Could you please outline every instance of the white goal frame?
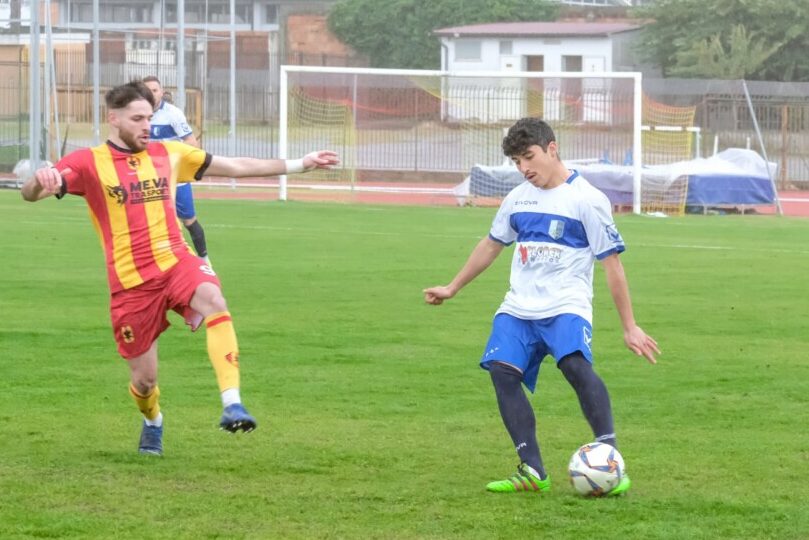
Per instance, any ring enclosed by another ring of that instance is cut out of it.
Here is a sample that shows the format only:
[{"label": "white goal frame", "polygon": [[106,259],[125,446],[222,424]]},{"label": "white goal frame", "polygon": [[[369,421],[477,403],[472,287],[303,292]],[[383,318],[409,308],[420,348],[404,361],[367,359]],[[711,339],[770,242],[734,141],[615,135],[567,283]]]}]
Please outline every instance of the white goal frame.
[{"label": "white goal frame", "polygon": [[[522,72],[419,70],[336,67],[281,65],[280,69],[279,90],[279,159],[288,159],[288,137],[289,107],[288,94],[290,73],[329,73],[365,75],[438,76],[444,76],[470,78],[500,78],[504,77],[525,79],[532,78],[585,79],[590,78],[633,79],[633,132],[632,141],[633,193],[633,213],[641,214],[641,208],[642,132],[642,74],[638,72]],[[287,200],[287,175],[282,175],[279,179],[279,199],[283,201]],[[352,189],[363,190],[361,186]]]}]

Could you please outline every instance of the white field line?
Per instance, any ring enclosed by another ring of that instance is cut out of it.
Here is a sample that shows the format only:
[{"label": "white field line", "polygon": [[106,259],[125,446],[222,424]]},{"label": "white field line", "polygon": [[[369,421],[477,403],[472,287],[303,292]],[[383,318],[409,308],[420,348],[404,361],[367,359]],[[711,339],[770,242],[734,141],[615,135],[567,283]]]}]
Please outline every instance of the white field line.
[{"label": "white field line", "polygon": [[[319,236],[331,235],[348,236],[444,238],[457,239],[481,239],[480,235],[433,233],[417,233],[410,231],[395,232],[375,231],[347,230],[305,229],[300,227],[238,224],[223,224],[206,222],[204,227],[214,229],[232,229],[286,232],[294,233],[298,235]],[[680,244],[629,243],[628,248],[642,248],[723,251],[733,251],[742,250],[750,252],[809,255],[809,249],[761,248],[716,245]],[[90,221],[85,217],[66,217],[58,221],[42,220],[19,220],[20,224],[36,226],[51,226],[56,227],[64,225],[66,221],[78,223],[86,223]]]}]

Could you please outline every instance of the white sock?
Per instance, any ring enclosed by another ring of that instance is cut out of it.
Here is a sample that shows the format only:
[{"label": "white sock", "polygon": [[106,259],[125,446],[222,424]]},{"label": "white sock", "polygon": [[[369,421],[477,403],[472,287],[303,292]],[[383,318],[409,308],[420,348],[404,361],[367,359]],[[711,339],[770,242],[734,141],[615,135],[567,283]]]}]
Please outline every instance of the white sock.
[{"label": "white sock", "polygon": [[225,408],[233,404],[240,404],[241,402],[240,393],[239,388],[229,388],[221,393],[221,397],[223,405]]},{"label": "white sock", "polygon": [[163,422],[163,416],[161,411],[156,418],[152,420],[146,419],[145,420],[146,425],[151,426],[157,427],[161,427]]}]

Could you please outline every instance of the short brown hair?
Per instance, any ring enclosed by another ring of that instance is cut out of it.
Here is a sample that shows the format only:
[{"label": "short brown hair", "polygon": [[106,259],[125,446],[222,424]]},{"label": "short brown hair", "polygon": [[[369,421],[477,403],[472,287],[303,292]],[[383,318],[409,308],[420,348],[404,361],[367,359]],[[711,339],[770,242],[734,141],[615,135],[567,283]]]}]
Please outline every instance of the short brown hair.
[{"label": "short brown hair", "polygon": [[105,101],[108,109],[120,109],[125,107],[134,101],[142,99],[147,101],[153,108],[155,104],[153,95],[149,88],[144,85],[142,81],[131,81],[131,82],[114,87],[105,94]]},{"label": "short brown hair", "polygon": [[143,77],[142,81],[143,83],[152,82],[157,82],[162,88],[162,84],[158,77],[153,75]]}]

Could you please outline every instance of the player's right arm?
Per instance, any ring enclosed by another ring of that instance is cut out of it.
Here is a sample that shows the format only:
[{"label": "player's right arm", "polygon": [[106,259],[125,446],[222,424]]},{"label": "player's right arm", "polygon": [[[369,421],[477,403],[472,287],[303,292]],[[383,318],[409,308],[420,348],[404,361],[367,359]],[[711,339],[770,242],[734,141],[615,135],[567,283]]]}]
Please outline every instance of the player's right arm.
[{"label": "player's right arm", "polygon": [[448,285],[431,287],[423,290],[425,302],[434,305],[440,305],[445,300],[453,297],[466,285],[473,280],[492,264],[502,251],[505,246],[487,236],[482,239],[473,250],[465,264],[454,278]]},{"label": "player's right arm", "polygon": [[59,193],[62,190],[63,176],[71,172],[69,168],[60,171],[51,166],[38,169],[23,185],[21,189],[21,194],[24,200],[34,202]]}]

